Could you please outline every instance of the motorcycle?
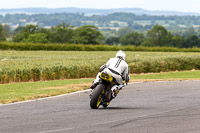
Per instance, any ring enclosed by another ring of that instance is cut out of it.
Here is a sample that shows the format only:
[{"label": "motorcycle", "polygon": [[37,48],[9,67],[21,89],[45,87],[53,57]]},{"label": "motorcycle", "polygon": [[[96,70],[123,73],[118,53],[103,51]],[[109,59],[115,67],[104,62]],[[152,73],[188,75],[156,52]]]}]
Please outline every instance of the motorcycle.
[{"label": "motorcycle", "polygon": [[[112,99],[113,99],[112,92],[111,88],[116,85],[115,82],[116,84],[115,80],[109,73],[105,72],[101,72],[100,75],[100,80],[98,85],[93,89],[91,98],[90,103],[90,107],[93,109],[98,109],[101,104],[105,109],[108,105],[109,105]],[[119,90],[117,89],[116,88],[115,95],[116,96],[118,94]]]}]

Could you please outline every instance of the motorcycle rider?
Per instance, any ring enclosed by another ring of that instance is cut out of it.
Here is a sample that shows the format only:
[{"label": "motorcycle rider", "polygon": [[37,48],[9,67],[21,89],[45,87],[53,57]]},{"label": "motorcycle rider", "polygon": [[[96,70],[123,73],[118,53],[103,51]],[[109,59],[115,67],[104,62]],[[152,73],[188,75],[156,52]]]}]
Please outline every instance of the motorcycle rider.
[{"label": "motorcycle rider", "polygon": [[102,71],[109,73],[110,75],[116,79],[116,85],[114,85],[111,89],[113,93],[113,98],[118,94],[114,92],[119,92],[116,90],[119,90],[123,88],[124,86],[123,80],[125,80],[126,83],[128,83],[130,79],[129,73],[129,69],[128,65],[125,60],[126,60],[126,54],[121,50],[120,50],[116,53],[116,57],[114,58],[109,59],[108,62],[100,67],[100,71],[97,75],[96,78],[90,88],[93,89],[98,85],[100,78],[99,76]]}]

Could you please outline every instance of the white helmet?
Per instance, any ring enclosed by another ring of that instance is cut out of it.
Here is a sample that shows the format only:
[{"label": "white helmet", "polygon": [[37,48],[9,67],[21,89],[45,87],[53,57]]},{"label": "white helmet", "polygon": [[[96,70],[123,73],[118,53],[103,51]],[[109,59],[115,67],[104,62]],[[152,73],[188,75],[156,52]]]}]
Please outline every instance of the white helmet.
[{"label": "white helmet", "polygon": [[121,50],[119,50],[116,54],[116,58],[122,58],[125,62],[126,56],[126,54]]}]

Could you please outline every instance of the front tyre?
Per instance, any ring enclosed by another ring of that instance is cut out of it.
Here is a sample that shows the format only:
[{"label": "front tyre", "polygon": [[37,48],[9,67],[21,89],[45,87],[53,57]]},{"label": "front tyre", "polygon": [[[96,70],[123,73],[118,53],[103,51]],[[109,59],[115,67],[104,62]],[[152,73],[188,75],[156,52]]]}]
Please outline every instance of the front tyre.
[{"label": "front tyre", "polygon": [[90,102],[90,107],[93,109],[97,109],[100,105],[102,101],[101,102],[104,91],[105,85],[101,84],[100,84],[96,86],[93,91],[92,94]]}]

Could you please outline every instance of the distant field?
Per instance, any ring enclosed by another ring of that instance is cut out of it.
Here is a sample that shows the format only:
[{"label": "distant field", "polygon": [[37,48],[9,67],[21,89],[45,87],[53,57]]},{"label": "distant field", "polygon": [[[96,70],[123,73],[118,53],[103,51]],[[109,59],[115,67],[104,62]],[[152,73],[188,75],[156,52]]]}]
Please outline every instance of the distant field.
[{"label": "distant field", "polygon": [[[0,51],[0,83],[20,82],[35,81],[51,80],[60,79],[83,78],[88,77],[94,77],[98,71],[99,67],[103,64],[110,58],[115,56],[116,51],[91,52],[81,51]],[[200,53],[196,53],[168,52],[126,52],[127,56],[127,61],[130,67],[130,73],[142,73],[167,71],[184,70],[200,69]]]}]

